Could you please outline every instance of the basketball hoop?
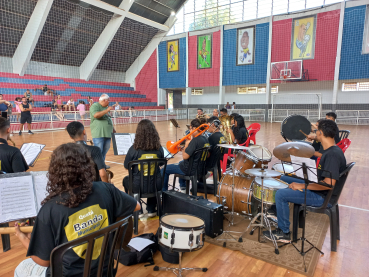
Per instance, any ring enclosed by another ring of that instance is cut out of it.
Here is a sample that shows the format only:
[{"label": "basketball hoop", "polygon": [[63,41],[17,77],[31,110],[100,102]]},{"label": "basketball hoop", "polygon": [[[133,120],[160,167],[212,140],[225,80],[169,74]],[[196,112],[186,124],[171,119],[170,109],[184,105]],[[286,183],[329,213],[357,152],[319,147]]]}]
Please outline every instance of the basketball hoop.
[{"label": "basketball hoop", "polygon": [[282,84],[285,84],[288,78],[288,76],[286,75],[282,75],[281,77],[280,75],[280,80]]}]

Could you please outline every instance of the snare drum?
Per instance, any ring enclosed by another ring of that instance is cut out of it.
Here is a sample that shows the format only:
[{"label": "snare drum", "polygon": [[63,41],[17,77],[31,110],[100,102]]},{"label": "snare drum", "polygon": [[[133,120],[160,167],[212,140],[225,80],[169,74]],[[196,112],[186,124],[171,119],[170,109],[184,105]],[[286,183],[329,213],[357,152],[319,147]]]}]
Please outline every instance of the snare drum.
[{"label": "snare drum", "polygon": [[253,168],[261,168],[262,163],[263,164],[267,165],[271,160],[272,159],[272,155],[268,149],[262,146],[258,145],[250,145],[248,150],[245,151],[247,152],[241,152],[243,151],[238,152],[236,156],[234,165],[235,169],[235,171],[238,175],[245,176],[245,170]]},{"label": "snare drum", "polygon": [[[263,182],[264,190],[264,203],[271,205],[275,204],[275,195],[278,190],[288,188],[288,184],[280,180],[272,178],[264,178],[264,184]],[[261,179],[260,177],[256,177],[253,182],[252,186],[253,190],[253,197],[259,201],[261,201],[262,197],[261,190]]]},{"label": "snare drum", "polygon": [[[283,166],[282,163],[277,163],[272,166],[272,170],[274,170],[283,174],[291,176],[296,174],[292,173],[290,173],[294,171],[293,166],[290,164],[283,163]],[[280,179],[280,176],[276,177],[276,178]]]},{"label": "snare drum", "polygon": [[[234,190],[234,212],[250,215],[252,214],[251,206],[252,198],[252,183],[253,179],[239,176],[234,176],[234,181],[235,185]],[[233,176],[228,174],[224,174],[218,186],[218,191],[217,200],[218,204],[222,204],[226,210],[231,211],[232,209],[232,190]]]},{"label": "snare drum", "polygon": [[184,214],[169,214],[161,217],[160,221],[160,225],[158,231],[158,238],[159,242],[162,246],[169,247],[172,251],[183,252],[189,252],[201,249],[204,245],[205,231],[205,225],[204,221],[200,218],[195,216]]}]

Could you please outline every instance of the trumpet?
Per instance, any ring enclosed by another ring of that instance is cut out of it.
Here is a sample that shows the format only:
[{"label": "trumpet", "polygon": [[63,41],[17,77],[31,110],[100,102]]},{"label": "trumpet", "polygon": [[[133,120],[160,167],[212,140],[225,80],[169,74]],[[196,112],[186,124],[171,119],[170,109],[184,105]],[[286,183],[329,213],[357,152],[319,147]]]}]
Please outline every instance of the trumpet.
[{"label": "trumpet", "polygon": [[208,124],[203,124],[176,142],[168,141],[166,145],[167,148],[169,152],[173,154],[177,154],[181,149],[180,144],[186,140],[186,139],[190,139],[193,133],[198,132],[200,132],[194,137],[196,137],[202,134],[207,130],[209,129],[210,125]]}]

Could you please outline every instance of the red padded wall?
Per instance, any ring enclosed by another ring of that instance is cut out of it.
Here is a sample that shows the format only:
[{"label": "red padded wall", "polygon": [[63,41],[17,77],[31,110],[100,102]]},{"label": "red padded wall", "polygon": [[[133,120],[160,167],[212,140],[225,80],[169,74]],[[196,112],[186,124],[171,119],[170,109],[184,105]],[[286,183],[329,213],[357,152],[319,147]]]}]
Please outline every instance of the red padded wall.
[{"label": "red padded wall", "polygon": [[190,87],[198,87],[219,86],[220,61],[220,31],[218,31],[213,33],[212,42],[212,51],[213,49],[212,58],[212,68],[208,69],[197,69],[197,36],[189,36],[188,63],[189,68],[188,85]]},{"label": "red padded wall", "polygon": [[[334,78],[335,63],[337,48],[338,31],[339,27],[340,10],[326,12],[317,14],[317,21],[315,41],[315,52],[314,59],[303,61],[303,66],[306,71],[307,68],[310,79],[316,79],[320,81],[327,80],[333,80]],[[282,20],[273,22],[272,51],[272,62],[285,61],[289,61],[290,59],[291,38],[292,28],[292,19]]]},{"label": "red padded wall", "polygon": [[155,50],[146,63],[140,72],[135,79],[136,89],[138,91],[142,94],[146,95],[146,97],[151,99],[151,101],[156,102],[157,102],[157,50]]}]

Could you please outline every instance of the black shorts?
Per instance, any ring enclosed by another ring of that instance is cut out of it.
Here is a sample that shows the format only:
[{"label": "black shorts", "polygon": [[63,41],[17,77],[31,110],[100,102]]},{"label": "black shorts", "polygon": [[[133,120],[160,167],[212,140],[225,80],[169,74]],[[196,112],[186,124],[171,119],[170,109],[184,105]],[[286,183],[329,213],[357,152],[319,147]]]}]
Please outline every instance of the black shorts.
[{"label": "black shorts", "polygon": [[30,124],[32,123],[32,116],[30,115],[28,116],[21,116],[20,123],[23,124],[27,123]]}]

